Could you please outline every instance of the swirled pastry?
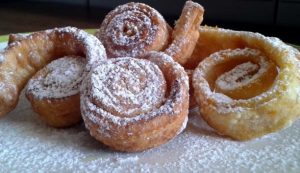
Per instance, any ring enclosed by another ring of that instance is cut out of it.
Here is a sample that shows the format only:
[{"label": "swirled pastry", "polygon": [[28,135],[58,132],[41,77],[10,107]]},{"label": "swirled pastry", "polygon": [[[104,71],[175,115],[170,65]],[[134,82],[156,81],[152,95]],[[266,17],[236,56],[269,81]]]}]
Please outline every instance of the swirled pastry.
[{"label": "swirled pastry", "polygon": [[205,50],[202,52],[197,50],[203,57],[212,52],[217,51],[201,62],[195,70],[193,76],[193,83],[196,100],[199,106],[202,117],[206,120],[208,124],[214,128],[220,133],[239,140],[245,140],[261,136],[265,134],[277,131],[290,125],[300,115],[299,104],[300,74],[299,69],[300,65],[299,60],[300,55],[297,50],[285,44],[277,38],[267,37],[257,33],[243,32],[206,27],[204,27],[200,30],[202,42],[207,44],[200,44],[200,50]]},{"label": "swirled pastry", "polygon": [[165,49],[169,42],[171,33],[171,28],[166,22],[160,13],[146,4],[140,3],[131,2],[117,7],[113,10],[107,14],[99,29],[97,31],[95,35],[99,38],[105,47],[107,52],[108,57],[112,58],[129,56],[130,57],[137,57],[149,51],[157,51]]},{"label": "swirled pastry", "polygon": [[71,27],[64,28],[58,28],[34,33],[21,40],[12,43],[2,52],[0,52],[0,116],[4,115],[15,108],[19,97],[20,92],[24,87],[29,79],[40,69],[50,62],[51,60],[68,55],[76,55],[85,57],[87,60],[86,70],[89,71],[93,65],[106,58],[105,50],[100,41],[95,37],[82,30]]},{"label": "swirled pastry", "polygon": [[183,68],[170,57],[163,53],[151,52],[138,59],[126,57],[113,59],[103,62],[91,71],[84,82],[81,91],[81,109],[84,122],[91,135],[100,141],[114,149],[124,151],[140,151],[161,145],[173,138],[184,129],[187,121],[188,109],[188,78]]},{"label": "swirled pastry", "polygon": [[165,51],[165,53],[173,57],[174,60],[181,64],[183,64],[187,63],[188,59],[189,59],[194,49],[196,44],[199,37],[199,27],[203,20],[204,9],[203,8],[200,4],[190,1],[186,1],[185,5],[184,6],[180,17],[176,23],[174,30],[172,34],[172,41],[171,43]]},{"label": "swirled pastry", "polygon": [[84,75],[83,74],[85,67],[86,63],[86,59],[82,57],[72,56],[67,56],[53,61],[45,67],[36,73],[29,81],[26,88],[26,96],[31,103],[34,111],[49,125],[55,127],[67,127],[75,124],[81,121],[81,117],[80,108],[79,93],[79,89]]}]

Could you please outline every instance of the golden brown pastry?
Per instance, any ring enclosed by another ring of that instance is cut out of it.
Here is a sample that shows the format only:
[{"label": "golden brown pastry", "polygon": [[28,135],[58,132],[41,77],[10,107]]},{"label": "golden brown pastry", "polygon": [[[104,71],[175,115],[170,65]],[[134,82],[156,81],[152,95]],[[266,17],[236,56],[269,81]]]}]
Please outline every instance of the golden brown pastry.
[{"label": "golden brown pastry", "polygon": [[194,70],[193,72],[193,70],[185,69],[186,72],[188,76],[189,80],[189,109],[193,109],[193,108],[197,107],[197,102],[195,101],[194,94],[194,90],[192,84],[192,79]]},{"label": "golden brown pastry", "polygon": [[169,43],[172,30],[170,26],[166,22],[160,13],[151,7],[143,3],[139,3],[131,2],[117,7],[113,10],[107,14],[99,29],[97,30],[95,35],[99,38],[105,47],[107,52],[108,57],[112,58],[121,57],[137,57],[149,51],[159,51],[165,49]]},{"label": "golden brown pastry", "polygon": [[11,43],[4,51],[0,52],[0,117],[6,114],[15,108],[16,104],[17,104],[20,92],[24,87],[29,79],[40,69],[53,60],[59,57],[62,57],[66,55],[76,55],[85,57],[87,60],[86,70],[88,71],[101,60],[106,58],[105,50],[100,41],[95,37],[82,30],[71,27],[64,28],[58,28],[51,30],[42,31],[34,33],[22,40]]},{"label": "golden brown pastry", "polygon": [[169,56],[163,53],[151,52],[138,59],[126,57],[113,59],[103,62],[92,70],[84,81],[81,93],[81,109],[84,122],[91,135],[103,143],[116,150],[125,151],[140,151],[158,146],[167,142],[173,138],[183,130],[187,122],[188,109],[189,105],[188,85],[188,78],[183,68]]},{"label": "golden brown pastry", "polygon": [[26,38],[29,34],[26,34],[18,33],[16,34],[9,34],[8,40],[8,44],[10,44],[16,41],[21,41],[21,40]]},{"label": "golden brown pastry", "polygon": [[200,59],[210,53],[215,52],[201,62],[195,70],[193,76],[193,83],[196,101],[199,105],[200,111],[204,120],[219,133],[240,140],[245,140],[259,137],[268,133],[275,132],[292,124],[300,115],[299,102],[300,90],[300,74],[299,69],[300,65],[299,61],[300,53],[295,49],[276,38],[270,37],[266,37],[257,33],[236,31],[207,27],[202,27],[200,30],[201,37],[198,42],[199,44],[198,50]]},{"label": "golden brown pastry", "polygon": [[171,56],[177,62],[183,65],[183,64],[188,63],[187,62],[191,55],[194,49],[196,44],[199,37],[199,27],[203,20],[204,9],[203,8],[200,4],[190,1],[186,1],[185,5],[184,6],[180,17],[176,23],[174,30],[172,34],[172,41],[171,43],[165,51],[165,53]]},{"label": "golden brown pastry", "polygon": [[79,88],[80,88],[86,63],[86,59],[82,57],[74,56],[66,56],[53,61],[45,67],[36,73],[29,81],[26,88],[26,96],[31,103],[34,111],[49,125],[55,127],[68,127],[75,124],[80,122],[81,118],[80,107],[80,103]]}]

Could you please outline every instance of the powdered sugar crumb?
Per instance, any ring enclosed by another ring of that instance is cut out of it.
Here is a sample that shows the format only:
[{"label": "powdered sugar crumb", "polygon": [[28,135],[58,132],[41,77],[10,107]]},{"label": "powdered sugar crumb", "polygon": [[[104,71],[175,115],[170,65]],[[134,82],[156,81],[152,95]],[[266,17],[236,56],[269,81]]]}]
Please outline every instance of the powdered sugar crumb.
[{"label": "powdered sugar crumb", "polygon": [[2,140],[0,142],[0,168],[1,172],[100,172],[200,172],[198,171],[211,173],[216,172],[268,172],[273,173],[278,172],[295,173],[300,171],[300,121],[295,122],[292,127],[275,134],[271,134],[265,137],[246,142],[237,142],[217,135],[199,118],[197,110],[191,111],[189,122],[186,130],[170,142],[157,148],[138,153],[122,153],[111,151],[92,138],[82,125],[73,128],[57,130],[46,126],[37,118],[31,110],[28,102],[21,95],[21,100],[16,110],[11,113],[0,121],[0,135]]}]

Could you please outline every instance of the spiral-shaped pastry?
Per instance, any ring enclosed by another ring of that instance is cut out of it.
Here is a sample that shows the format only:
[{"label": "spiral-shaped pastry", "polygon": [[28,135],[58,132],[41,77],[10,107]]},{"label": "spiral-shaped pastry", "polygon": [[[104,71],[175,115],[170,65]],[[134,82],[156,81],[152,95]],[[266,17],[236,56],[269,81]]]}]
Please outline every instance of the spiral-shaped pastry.
[{"label": "spiral-shaped pastry", "polygon": [[[300,114],[299,104],[300,88],[300,74],[299,70],[300,64],[299,60],[300,54],[297,50],[285,44],[277,38],[266,37],[258,33],[244,32],[205,27],[199,30],[204,30],[208,35],[201,34],[201,38],[206,38],[205,41],[208,45],[203,45],[203,47],[210,47],[206,51],[217,50],[218,52],[212,54],[201,62],[195,70],[193,76],[193,83],[196,100],[199,106],[202,117],[214,128],[220,133],[239,140],[245,140],[261,136],[265,134],[277,131],[291,124]],[[224,48],[232,48],[225,50],[219,50]]]},{"label": "spiral-shaped pastry", "polygon": [[81,57],[73,56],[67,56],[53,61],[45,67],[36,73],[29,81],[26,88],[26,96],[31,103],[34,111],[49,125],[55,127],[67,127],[73,125],[81,121],[80,105],[79,96],[79,89],[84,75],[83,74],[85,67],[86,63],[86,59]]},{"label": "spiral-shaped pastry", "polygon": [[183,64],[187,63],[191,55],[192,54],[196,44],[199,37],[199,29],[200,25],[203,21],[204,9],[200,4],[190,1],[186,1],[185,5],[184,6],[180,17],[176,23],[174,30],[172,34],[172,41],[171,43],[165,51],[165,53],[173,57],[174,60],[179,63],[183,65]]},{"label": "spiral-shaped pastry", "polygon": [[86,70],[89,71],[92,67],[100,61],[106,59],[106,55],[104,47],[98,39],[82,30],[71,27],[64,28],[58,28],[34,33],[21,40],[12,43],[2,52],[0,52],[0,116],[4,115],[16,107],[20,92],[24,87],[29,79],[40,69],[53,60],[68,55],[78,55],[86,58],[87,60]]},{"label": "spiral-shaped pastry", "polygon": [[95,35],[99,38],[105,47],[107,52],[108,57],[112,58],[129,56],[130,57],[136,57],[140,56],[146,52],[151,51],[158,51],[164,49],[168,45],[170,38],[171,28],[166,22],[160,13],[154,9],[147,5],[142,3],[137,3],[131,2],[117,7],[113,10],[107,14],[99,29],[97,30]]},{"label": "spiral-shaped pastry", "polygon": [[188,109],[188,78],[183,68],[170,57],[163,53],[153,52],[147,54],[139,59],[126,57],[113,59],[103,62],[92,70],[84,81],[81,90],[81,109],[84,122],[93,137],[114,149],[124,151],[139,151],[158,146],[167,142],[181,132],[185,127],[187,121]]}]

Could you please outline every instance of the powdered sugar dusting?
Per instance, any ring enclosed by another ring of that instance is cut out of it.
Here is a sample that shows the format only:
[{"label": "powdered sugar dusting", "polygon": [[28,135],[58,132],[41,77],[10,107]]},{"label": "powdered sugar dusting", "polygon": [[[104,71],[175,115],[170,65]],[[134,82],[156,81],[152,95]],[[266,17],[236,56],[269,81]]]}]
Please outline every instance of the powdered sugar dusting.
[{"label": "powdered sugar dusting", "polygon": [[28,82],[26,92],[31,93],[34,97],[38,99],[49,98],[61,98],[77,94],[79,93],[79,87],[81,84],[86,63],[86,59],[82,57],[68,56],[69,57],[64,57],[53,61],[45,67],[37,78],[32,79]]},{"label": "powdered sugar dusting", "polygon": [[[104,47],[100,41],[94,36],[82,30],[78,29],[74,27],[65,27],[63,28],[58,28],[47,30],[44,32],[51,34],[49,33],[53,33],[57,32],[60,33],[60,37],[63,38],[63,34],[66,33],[72,33],[76,39],[82,43],[84,47],[85,50],[84,51],[87,61],[87,67],[86,65],[87,71],[88,71],[100,61],[106,59],[106,52]],[[65,42],[66,46],[68,46],[69,43]]]},{"label": "powdered sugar dusting", "polygon": [[[162,43],[163,42],[167,41],[168,33],[161,33],[160,27],[164,28],[165,31],[167,31],[167,26],[164,19],[156,10],[145,4],[132,2],[132,3],[125,4],[119,6],[108,14],[101,25],[100,29],[96,32],[96,36],[102,41],[104,45],[107,50],[109,57],[137,57],[147,51],[148,47],[153,45],[156,39],[160,39]],[[158,44],[154,46],[159,47]]]},{"label": "powdered sugar dusting", "polygon": [[[122,126],[126,125],[129,123],[147,119],[161,115],[177,115],[182,111],[181,107],[175,105],[181,105],[185,97],[188,97],[188,78],[182,67],[171,59],[172,58],[162,53],[158,53],[166,56],[158,56],[157,63],[161,63],[156,65],[148,60],[136,59],[123,58],[111,59],[106,63],[105,67],[99,66],[97,67],[91,72],[83,83],[81,97],[81,110],[83,115],[83,119],[87,118],[104,128],[109,129],[107,121],[108,120],[115,124]],[[102,78],[97,73],[93,76],[93,72],[101,70],[112,72],[114,79],[109,77],[107,79],[106,84],[110,84],[113,89],[114,90],[123,85],[119,82],[129,81],[144,76],[142,74],[146,72],[149,79],[145,80],[147,85],[141,85],[136,91],[141,90],[145,90],[144,96],[136,101],[134,100],[139,97],[138,93],[133,94],[133,101],[129,96],[132,94],[125,92],[125,90],[134,91],[134,88],[127,88],[132,86],[127,86],[124,91],[120,93],[116,92],[111,93],[106,91],[106,87],[101,87],[102,82],[96,79]],[[169,94],[165,94],[164,81],[161,77],[161,72],[157,72],[158,65],[161,70],[163,64],[171,64],[172,69],[170,73],[176,76],[173,82]],[[110,69],[112,66],[109,61],[114,62],[125,61],[126,67],[133,66],[137,66],[132,70],[123,69],[117,67],[114,71],[110,70],[105,70],[105,68]],[[126,102],[125,104],[116,100],[120,98],[135,104],[133,106],[137,103],[141,104],[137,110],[133,109],[131,110],[126,107],[128,110],[124,111],[124,108],[120,107],[126,105]],[[111,108],[112,112],[102,108]],[[125,75],[132,73],[131,77]],[[111,81],[118,79],[116,83]],[[117,103],[120,105],[113,105],[112,103]],[[125,79],[129,77],[134,79]],[[117,93],[118,97],[114,98]],[[119,72],[121,74],[113,74]],[[105,117],[106,120],[100,117]],[[153,70],[155,73],[149,71]],[[110,106],[112,104],[115,108]],[[139,70],[133,70],[135,69],[141,69]],[[132,115],[128,113],[134,113]]]},{"label": "powdered sugar dusting", "polygon": [[67,129],[57,129],[51,128],[42,123],[32,111],[28,102],[22,94],[18,108],[5,117],[0,120],[0,135],[2,140],[0,142],[0,168],[1,172],[41,172],[133,172],[197,172],[201,171],[210,173],[219,172],[267,172],[274,173],[278,172],[287,173],[295,173],[300,171],[300,121],[298,121],[291,127],[278,133],[273,134],[254,140],[246,142],[238,142],[219,136],[202,121],[198,116],[198,111],[194,110],[190,112],[190,119],[186,130],[170,142],[157,148],[138,153],[122,153],[109,150],[91,137],[86,129],[81,125]]},{"label": "powdered sugar dusting", "polygon": [[118,58],[116,59],[112,59],[99,65],[91,74],[91,82],[92,88],[90,92],[93,93],[93,97],[99,105],[102,105],[107,111],[110,110],[112,114],[120,116],[129,117],[148,112],[155,108],[159,108],[165,100],[166,84],[163,74],[155,64],[149,61],[130,58]]}]

